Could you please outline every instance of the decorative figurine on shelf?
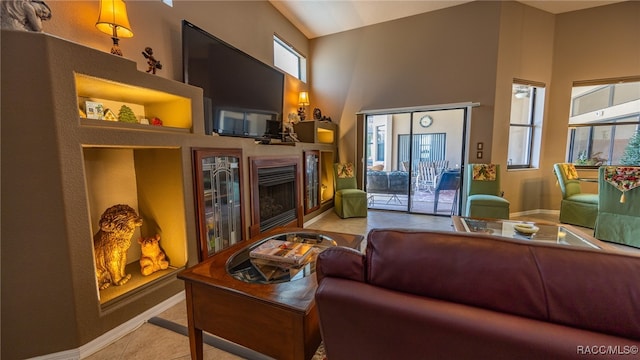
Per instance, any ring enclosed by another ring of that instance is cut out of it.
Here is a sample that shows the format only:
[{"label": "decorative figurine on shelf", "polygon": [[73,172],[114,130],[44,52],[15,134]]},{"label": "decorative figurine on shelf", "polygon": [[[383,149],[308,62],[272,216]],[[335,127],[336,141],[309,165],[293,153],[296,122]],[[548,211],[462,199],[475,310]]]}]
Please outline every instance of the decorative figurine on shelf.
[{"label": "decorative figurine on shelf", "polygon": [[289,123],[294,124],[298,123],[300,120],[300,118],[298,114],[293,112],[291,113],[289,113],[288,116]]},{"label": "decorative figurine on shelf", "polygon": [[119,111],[118,116],[118,121],[128,123],[138,123],[138,122],[137,118],[132,110],[128,106],[124,105],[122,105]]},{"label": "decorative figurine on shelf", "polygon": [[100,120],[104,119],[104,108],[102,104],[98,104],[95,108],[95,118],[96,118]]},{"label": "decorative figurine on shelf", "polygon": [[113,111],[109,109],[105,109],[103,113],[104,114],[103,117],[104,120],[113,121],[117,121],[117,118]]},{"label": "decorative figurine on shelf", "polygon": [[134,209],[127,205],[119,204],[106,209],[99,221],[99,230],[94,236],[94,249],[97,283],[100,290],[106,289],[111,285],[122,286],[130,280],[131,275],[125,273],[125,267],[127,263],[127,251],[131,244],[131,240],[136,227],[142,226],[142,220],[138,215]]},{"label": "decorative figurine on shelf", "polygon": [[4,0],[0,2],[0,25],[2,29],[15,30],[20,30],[36,32],[42,32],[42,21],[50,20],[52,16],[51,10],[44,1],[38,0]]},{"label": "decorative figurine on shelf", "polygon": [[300,107],[298,110],[298,116],[300,119],[300,121],[304,121],[306,118],[305,110],[304,107]]},{"label": "decorative figurine on shelf", "polygon": [[289,113],[288,118],[289,122],[283,121],[283,142],[300,142],[295,133],[294,124],[299,123],[300,119],[299,115],[295,113]]},{"label": "decorative figurine on shelf", "polygon": [[318,108],[314,108],[313,115],[313,119],[319,121],[326,121],[330,122],[332,121],[330,117],[323,116],[321,110]]},{"label": "decorative figurine on shelf", "polygon": [[153,51],[151,47],[146,47],[142,54],[147,60],[148,68],[147,73],[149,73],[156,74],[156,70],[160,70],[162,69],[162,65],[159,60],[156,60],[153,55]]},{"label": "decorative figurine on shelf", "polygon": [[169,263],[166,258],[166,255],[159,244],[160,240],[160,235],[156,233],[155,237],[141,238],[137,241],[141,246],[141,257],[139,261],[142,275],[147,276],[157,271],[168,269]]}]

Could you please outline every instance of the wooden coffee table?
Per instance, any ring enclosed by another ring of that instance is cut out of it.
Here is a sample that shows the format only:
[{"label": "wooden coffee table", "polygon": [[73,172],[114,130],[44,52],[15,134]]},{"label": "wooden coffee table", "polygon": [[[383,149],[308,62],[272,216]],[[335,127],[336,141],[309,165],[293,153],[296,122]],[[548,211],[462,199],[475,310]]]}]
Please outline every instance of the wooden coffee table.
[{"label": "wooden coffee table", "polygon": [[337,245],[358,248],[363,240],[363,236],[297,228],[279,228],[245,242],[237,244],[214,255],[203,262],[181,272],[177,277],[185,281],[189,336],[191,355],[192,359],[203,359],[203,330],[210,333],[277,359],[310,359],[314,354],[321,341],[318,319],[314,297],[317,284],[315,273],[294,280],[271,284],[242,281],[231,275],[228,270],[228,264],[239,254],[245,254],[247,249],[268,238],[285,233],[311,233],[324,235],[334,240]]}]

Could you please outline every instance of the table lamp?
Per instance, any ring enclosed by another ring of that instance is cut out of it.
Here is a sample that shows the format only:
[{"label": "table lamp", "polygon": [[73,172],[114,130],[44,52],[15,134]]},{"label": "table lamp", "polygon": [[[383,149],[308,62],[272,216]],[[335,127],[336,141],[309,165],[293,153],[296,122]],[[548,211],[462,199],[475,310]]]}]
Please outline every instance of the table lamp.
[{"label": "table lamp", "polygon": [[301,121],[304,121],[306,117],[305,110],[305,106],[307,106],[310,104],[309,99],[308,92],[304,91],[299,93],[299,102],[300,108],[298,111]]},{"label": "table lamp", "polygon": [[111,51],[112,54],[123,56],[122,52],[118,45],[119,37],[128,38],[133,37],[133,33],[128,19],[125,2],[122,0],[100,0],[100,11],[98,20],[95,26],[101,31],[112,36],[113,44]]}]

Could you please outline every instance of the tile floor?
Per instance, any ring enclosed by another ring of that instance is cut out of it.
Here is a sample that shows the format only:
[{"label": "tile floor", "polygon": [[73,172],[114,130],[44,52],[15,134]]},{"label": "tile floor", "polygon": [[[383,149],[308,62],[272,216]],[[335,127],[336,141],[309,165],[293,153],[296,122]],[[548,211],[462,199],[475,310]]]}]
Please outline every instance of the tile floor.
[{"label": "tile floor", "polygon": [[[187,325],[185,300],[183,300],[158,316],[111,344],[87,357],[88,360],[183,360],[190,359],[188,337],[179,333],[160,326],[154,325],[153,322],[172,322],[183,329]],[[451,218],[426,215],[417,215],[398,212],[370,210],[368,218],[339,219],[332,210],[304,227],[312,229],[324,229],[336,232],[341,232],[355,234],[365,234],[373,228],[392,228],[442,230],[447,231],[452,230]],[[263,355],[241,347],[210,337],[209,342],[217,346],[204,345],[204,358],[211,360],[252,359],[270,359]],[[558,222],[557,215],[538,214],[516,219],[522,220],[532,220]],[[640,250],[636,250],[622,245],[621,249],[632,251],[640,254]],[[586,233],[591,230],[585,229]]]}]

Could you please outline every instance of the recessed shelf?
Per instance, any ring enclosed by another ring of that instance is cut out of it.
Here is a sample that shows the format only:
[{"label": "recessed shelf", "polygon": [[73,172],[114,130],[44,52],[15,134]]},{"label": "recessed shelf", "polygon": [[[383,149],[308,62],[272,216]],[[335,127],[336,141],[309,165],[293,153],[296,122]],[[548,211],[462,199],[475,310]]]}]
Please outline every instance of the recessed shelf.
[{"label": "recessed shelf", "polygon": [[331,130],[322,128],[318,128],[317,131],[317,142],[322,143],[330,144],[334,143],[334,130]]},{"label": "recessed shelf", "polygon": [[126,267],[125,272],[132,275],[130,280],[125,284],[121,286],[111,286],[106,289],[100,291],[100,302],[102,307],[105,308],[110,306],[114,303],[123,295],[130,295],[135,292],[143,289],[160,279],[177,274],[182,268],[177,269],[173,267],[155,272],[147,276],[142,276],[138,263],[129,263]]},{"label": "recessed shelf", "polygon": [[[88,203],[91,223],[91,235],[97,234],[99,220],[105,210],[114,205],[125,204],[134,208],[143,221],[142,226],[136,229],[131,239],[131,244],[127,252],[127,273],[132,275],[132,279],[122,286],[112,285],[104,290],[97,290],[101,305],[158,278],[170,275],[170,271],[145,277],[140,276],[140,266],[141,248],[137,239],[152,237],[157,234],[161,235],[160,245],[168,258],[170,268],[181,268],[187,264],[187,245],[185,207],[183,193],[182,166],[180,149],[166,148],[97,147],[83,146],[84,169]],[[92,235],[86,241],[94,241]],[[138,279],[130,284],[133,279]]]},{"label": "recessed shelf", "polygon": [[294,124],[294,129],[298,138],[302,142],[312,143],[335,144],[336,139],[337,125],[333,122],[312,120],[310,121],[304,121]]},{"label": "recessed shelf", "polygon": [[[154,117],[160,118],[164,127],[192,129],[191,99],[160,91],[99,78],[83,74],[74,73],[78,101],[78,108],[86,113],[85,101],[97,102],[109,109],[117,115],[122,105],[126,105],[131,108],[138,119],[145,118],[150,120]],[[94,119],[88,119],[121,125],[128,124],[123,122]]]},{"label": "recessed shelf", "polygon": [[162,125],[164,126],[158,126],[142,124],[125,123],[123,122],[94,119],[81,118],[80,121],[83,126],[90,126],[112,128],[124,129],[136,131],[169,131],[181,133],[189,133],[189,129],[178,128]]}]

